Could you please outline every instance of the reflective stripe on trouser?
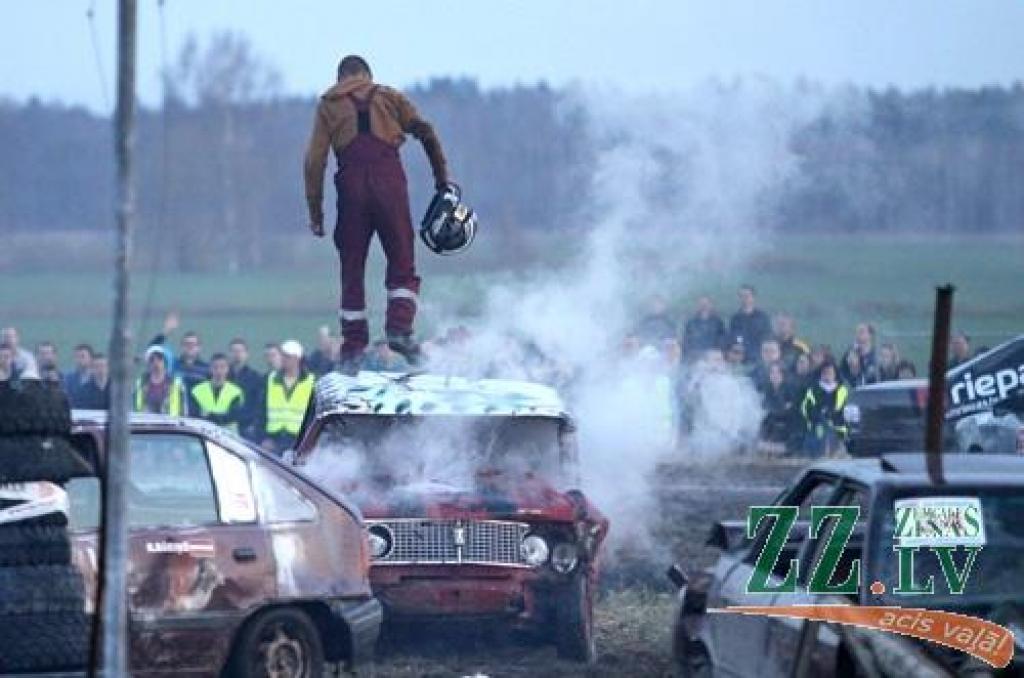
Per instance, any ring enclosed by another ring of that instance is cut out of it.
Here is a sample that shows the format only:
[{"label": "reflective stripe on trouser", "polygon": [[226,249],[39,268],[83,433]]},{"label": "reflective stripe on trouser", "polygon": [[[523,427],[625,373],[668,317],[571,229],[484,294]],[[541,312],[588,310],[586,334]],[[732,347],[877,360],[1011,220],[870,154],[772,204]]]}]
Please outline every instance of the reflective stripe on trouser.
[{"label": "reflective stripe on trouser", "polygon": [[369,329],[366,310],[350,310],[342,308],[339,312],[339,318],[342,335],[344,339],[342,350],[342,357],[355,356],[355,350],[345,350],[345,346],[353,347],[358,346],[365,347],[369,342]]},{"label": "reflective stripe on trouser", "polygon": [[417,309],[418,295],[415,291],[402,287],[393,289],[389,288],[387,296],[387,311],[385,329],[387,335],[403,335],[411,333],[412,328]]},{"label": "reflective stripe on trouser", "polygon": [[[341,309],[346,312],[366,309],[364,275],[369,246],[374,233],[378,235],[387,260],[385,285],[388,290],[406,290],[414,295],[419,293],[420,280],[415,271],[414,252],[415,238],[410,215],[406,178],[396,148],[368,134],[360,134],[341,154],[335,182],[338,193],[338,221],[334,236],[341,262]],[[406,296],[389,300],[385,331],[396,334],[411,334],[415,315],[415,302]],[[340,323],[343,337],[342,357],[360,355],[368,343],[369,333],[365,320]]]}]

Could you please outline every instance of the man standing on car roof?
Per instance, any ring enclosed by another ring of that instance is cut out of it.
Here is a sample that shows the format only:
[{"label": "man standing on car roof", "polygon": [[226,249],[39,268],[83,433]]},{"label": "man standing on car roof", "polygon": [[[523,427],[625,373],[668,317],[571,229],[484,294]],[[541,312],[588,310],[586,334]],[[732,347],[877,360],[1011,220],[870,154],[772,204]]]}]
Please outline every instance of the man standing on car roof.
[{"label": "man standing on car roof", "polygon": [[443,188],[448,182],[446,163],[439,139],[431,125],[419,115],[412,103],[397,90],[374,83],[369,65],[361,56],[346,56],[338,65],[337,82],[320,98],[305,160],[304,172],[311,231],[317,236],[323,236],[323,180],[329,150],[334,149],[339,167],[334,179],[338,197],[338,217],[333,239],[340,253],[341,281],[340,325],[344,341],[341,351],[341,370],[355,373],[370,339],[365,306],[364,273],[370,242],[375,232],[380,239],[387,261],[385,285],[388,299],[385,327],[388,344],[414,364],[420,353],[412,335],[420,285],[414,262],[414,242],[406,179],[397,150],[409,133],[421,142],[430,162],[436,188]]}]

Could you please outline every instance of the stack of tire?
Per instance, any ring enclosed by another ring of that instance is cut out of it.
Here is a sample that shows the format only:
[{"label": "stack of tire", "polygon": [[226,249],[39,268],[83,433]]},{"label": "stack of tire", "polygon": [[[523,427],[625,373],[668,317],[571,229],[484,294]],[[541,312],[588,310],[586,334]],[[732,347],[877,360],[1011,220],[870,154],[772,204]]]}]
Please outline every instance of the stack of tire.
[{"label": "stack of tire", "polygon": [[63,488],[71,478],[95,475],[94,469],[70,443],[71,417],[66,396],[57,384],[35,380],[0,382],[0,674],[33,671],[82,670],[88,663],[90,640],[90,617],[86,613],[84,580],[81,573],[72,563],[72,552],[68,531],[67,495]]}]

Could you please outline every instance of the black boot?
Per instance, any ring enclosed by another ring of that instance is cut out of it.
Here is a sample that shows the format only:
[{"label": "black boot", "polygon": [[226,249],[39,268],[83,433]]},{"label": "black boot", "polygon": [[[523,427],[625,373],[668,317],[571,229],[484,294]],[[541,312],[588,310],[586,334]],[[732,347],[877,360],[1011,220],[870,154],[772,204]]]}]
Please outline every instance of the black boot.
[{"label": "black boot", "polygon": [[414,339],[411,334],[400,335],[396,334],[387,335],[387,340],[389,348],[403,356],[411,367],[415,367],[420,363],[422,356],[419,344]]}]

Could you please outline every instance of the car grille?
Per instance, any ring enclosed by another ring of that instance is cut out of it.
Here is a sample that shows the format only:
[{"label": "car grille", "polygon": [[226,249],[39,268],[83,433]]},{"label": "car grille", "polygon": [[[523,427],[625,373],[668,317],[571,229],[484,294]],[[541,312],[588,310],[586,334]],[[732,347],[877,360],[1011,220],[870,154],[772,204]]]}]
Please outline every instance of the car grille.
[{"label": "car grille", "polygon": [[374,564],[493,564],[509,566],[526,566],[521,557],[520,544],[528,532],[528,525],[523,523],[497,521],[404,519],[400,520],[368,521],[368,525],[384,525],[390,530],[393,538],[393,548],[385,557],[374,560]]}]

